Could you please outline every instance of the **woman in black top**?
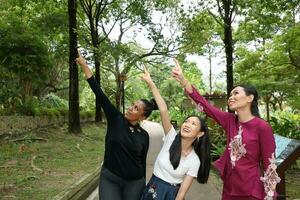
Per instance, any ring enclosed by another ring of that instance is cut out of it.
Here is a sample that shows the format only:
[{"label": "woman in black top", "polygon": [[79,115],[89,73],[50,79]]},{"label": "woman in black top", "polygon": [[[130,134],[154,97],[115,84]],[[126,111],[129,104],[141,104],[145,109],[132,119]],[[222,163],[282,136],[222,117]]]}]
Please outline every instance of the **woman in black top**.
[{"label": "woman in black top", "polygon": [[99,191],[99,198],[102,200],[138,200],[145,185],[146,165],[146,158],[149,145],[149,136],[147,132],[139,126],[139,121],[147,118],[151,114],[152,110],[157,110],[157,107],[154,101],[151,102],[144,99],[134,102],[128,109],[124,116],[119,110],[114,107],[97,83],[84,58],[80,54],[76,61],[81,67],[93,92],[98,96],[101,102],[101,106],[105,113],[107,121],[107,133],[105,139],[105,151],[104,160],[100,176]]}]

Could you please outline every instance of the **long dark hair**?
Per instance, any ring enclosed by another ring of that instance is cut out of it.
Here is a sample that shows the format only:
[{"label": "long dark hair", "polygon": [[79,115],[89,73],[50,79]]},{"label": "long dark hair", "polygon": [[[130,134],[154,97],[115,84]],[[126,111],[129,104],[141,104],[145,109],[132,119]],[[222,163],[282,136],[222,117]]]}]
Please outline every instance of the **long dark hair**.
[{"label": "long dark hair", "polygon": [[158,107],[155,100],[153,99],[149,100],[151,101],[144,99],[139,100],[143,102],[145,106],[144,107],[144,115],[147,119],[150,116],[153,110],[158,110]]},{"label": "long dark hair", "polygon": [[[200,132],[204,132],[204,135],[197,139],[192,143],[195,152],[198,156],[200,160],[200,165],[197,176],[197,181],[200,183],[206,183],[208,179],[210,170],[211,160],[210,151],[211,145],[209,137],[209,133],[208,128],[204,120],[198,116],[194,115],[188,116],[185,120],[191,117],[197,117],[201,124]],[[176,136],[173,142],[170,147],[169,151],[170,157],[170,161],[172,165],[174,170],[177,168],[180,162],[181,154],[181,136],[180,131]]]},{"label": "long dark hair", "polygon": [[258,102],[259,96],[257,91],[255,87],[251,85],[246,85],[240,84],[242,85],[238,85],[233,88],[240,87],[242,87],[244,90],[247,96],[252,95],[254,96],[253,101],[251,103],[251,114],[255,116],[260,118],[260,115],[258,106]]}]

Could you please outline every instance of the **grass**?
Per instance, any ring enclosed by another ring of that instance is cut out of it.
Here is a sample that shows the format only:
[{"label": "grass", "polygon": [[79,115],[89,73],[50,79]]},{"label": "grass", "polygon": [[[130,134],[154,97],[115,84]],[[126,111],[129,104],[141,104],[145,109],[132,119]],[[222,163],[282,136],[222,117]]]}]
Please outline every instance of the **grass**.
[{"label": "grass", "polygon": [[[14,142],[11,140],[0,140],[0,199],[21,199],[25,200],[40,199],[51,199],[56,195],[67,188],[86,174],[93,172],[100,164],[103,158],[104,148],[104,138],[105,126],[97,126],[93,124],[87,124],[82,127],[84,133],[80,135],[75,135],[67,133],[67,126],[57,127],[42,129],[26,134],[23,141]],[[48,141],[34,140],[34,138],[42,138]],[[35,155],[35,158],[32,166],[32,160]]]}]

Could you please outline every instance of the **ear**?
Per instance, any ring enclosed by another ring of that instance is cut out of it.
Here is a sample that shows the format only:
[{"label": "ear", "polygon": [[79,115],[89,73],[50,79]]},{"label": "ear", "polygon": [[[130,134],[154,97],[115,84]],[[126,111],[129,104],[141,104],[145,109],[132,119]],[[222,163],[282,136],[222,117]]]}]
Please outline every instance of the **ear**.
[{"label": "ear", "polygon": [[197,135],[197,138],[199,138],[203,136],[204,134],[203,130],[201,133],[200,131]]},{"label": "ear", "polygon": [[247,96],[248,98],[248,102],[251,103],[254,99],[254,95],[250,94],[252,95]]}]

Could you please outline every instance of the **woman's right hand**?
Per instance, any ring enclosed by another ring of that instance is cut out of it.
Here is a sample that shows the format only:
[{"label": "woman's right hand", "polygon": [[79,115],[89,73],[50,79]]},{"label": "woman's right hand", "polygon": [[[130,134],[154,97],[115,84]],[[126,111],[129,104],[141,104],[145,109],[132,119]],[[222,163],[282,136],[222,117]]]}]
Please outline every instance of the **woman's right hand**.
[{"label": "woman's right hand", "polygon": [[75,60],[76,63],[81,66],[82,71],[83,71],[87,79],[91,77],[92,77],[93,73],[92,72],[89,68],[87,64],[85,59],[82,56],[78,50],[78,56]]},{"label": "woman's right hand", "polygon": [[75,59],[76,63],[82,66],[86,64],[86,61],[82,56],[78,50],[78,57]]},{"label": "woman's right hand", "polygon": [[171,73],[173,78],[178,82],[179,82],[182,87],[185,88],[185,87],[188,83],[188,82],[187,78],[186,80],[184,76],[181,68],[178,61],[175,58],[173,59],[175,63],[175,67],[173,67]]},{"label": "woman's right hand", "polygon": [[171,73],[173,78],[178,82],[180,83],[181,87],[185,89],[190,93],[192,92],[192,87],[188,80],[184,77],[183,73],[178,61],[175,58],[173,59],[175,63],[175,67],[173,68],[172,69]]},{"label": "woman's right hand", "polygon": [[153,82],[153,81],[149,72],[144,65],[144,72],[141,76],[142,81],[143,80],[148,84],[152,84]]}]

